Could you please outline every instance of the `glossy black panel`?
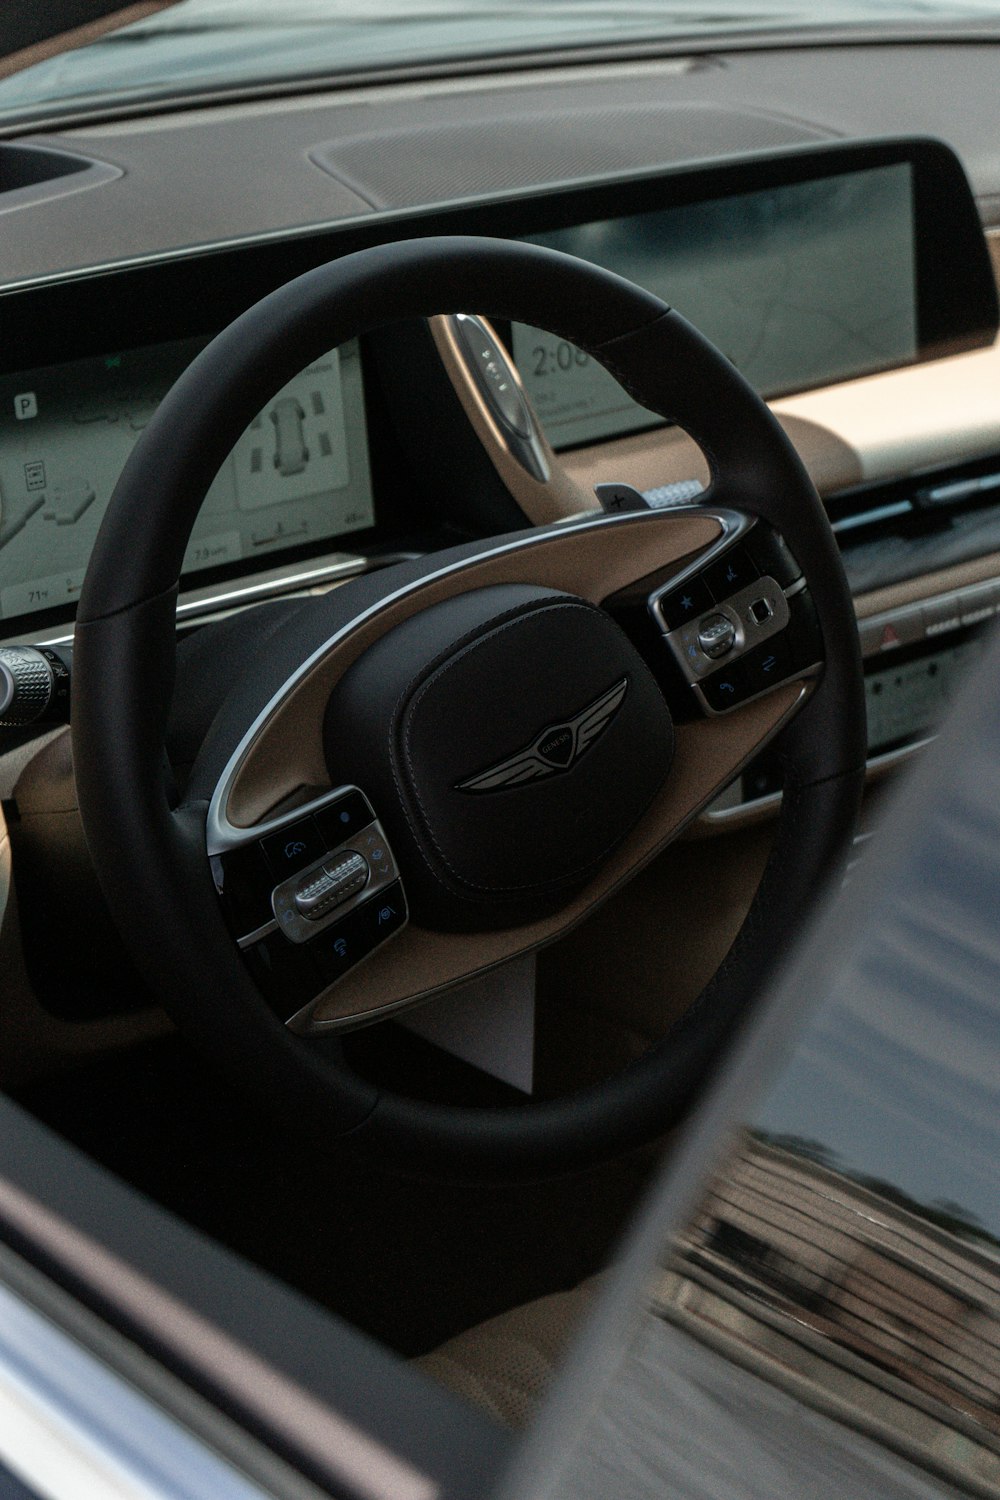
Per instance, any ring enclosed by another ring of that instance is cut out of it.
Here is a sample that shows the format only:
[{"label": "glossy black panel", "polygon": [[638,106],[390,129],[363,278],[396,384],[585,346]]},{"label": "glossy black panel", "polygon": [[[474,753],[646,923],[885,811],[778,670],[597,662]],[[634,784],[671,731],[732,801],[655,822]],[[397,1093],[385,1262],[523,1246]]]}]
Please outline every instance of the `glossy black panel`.
[{"label": "glossy black panel", "polygon": [[677,1223],[678,1202],[695,1203],[669,1238],[624,1344],[593,1342],[591,1375],[605,1386],[599,1409],[550,1494],[750,1498],[750,1496],[1000,1494],[1000,767],[1000,647],[997,640],[967,684],[950,725],[904,788],[843,893],[788,970],[735,1068],[708,1107],[707,1126],[675,1160],[661,1191],[661,1221]]},{"label": "glossy black panel", "polygon": [[788,1059],[750,1114],[721,1172],[669,1253],[654,1298],[661,1315],[811,1403],[890,1441],[914,1460],[956,1481],[1000,1488],[1000,930],[1000,806],[996,792],[1000,722],[994,650],[965,695],[966,728],[953,730],[900,801],[896,816],[823,935],[817,960],[802,965],[796,980],[817,1003]]}]

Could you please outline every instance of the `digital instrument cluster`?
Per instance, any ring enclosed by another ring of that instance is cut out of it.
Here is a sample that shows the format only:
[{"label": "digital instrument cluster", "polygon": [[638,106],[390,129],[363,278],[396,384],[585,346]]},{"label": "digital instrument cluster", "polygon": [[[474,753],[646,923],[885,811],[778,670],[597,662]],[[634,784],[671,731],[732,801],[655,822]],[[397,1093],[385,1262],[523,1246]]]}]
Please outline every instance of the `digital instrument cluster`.
[{"label": "digital instrument cluster", "polygon": [[[76,603],[101,519],[126,459],[169,387],[203,346],[206,340],[182,340],[0,377],[0,617],[9,618]],[[195,526],[183,565],[186,574],[279,553],[293,547],[341,536],[373,526],[374,514],[358,346],[355,341],[318,359],[280,390],[243,433],[214,480]]]}]

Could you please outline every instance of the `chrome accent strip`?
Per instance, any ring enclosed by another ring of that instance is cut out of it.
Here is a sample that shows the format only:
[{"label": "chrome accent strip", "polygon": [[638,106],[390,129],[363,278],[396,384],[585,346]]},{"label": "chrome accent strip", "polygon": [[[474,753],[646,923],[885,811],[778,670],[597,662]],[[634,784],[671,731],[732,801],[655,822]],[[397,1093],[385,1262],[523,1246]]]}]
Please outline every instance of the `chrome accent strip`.
[{"label": "chrome accent strip", "polygon": [[[780,808],[783,792],[777,791],[762,796],[735,803],[731,806],[715,810],[710,806],[700,815],[701,819],[714,825],[738,822],[744,815]],[[929,735],[902,747],[870,757],[866,763],[866,775],[881,770],[888,770],[907,761],[931,744],[938,736]],[[871,835],[863,835],[856,837],[855,843]]]},{"label": "chrome accent strip", "polygon": [[[565,525],[556,533],[549,529],[479,552],[474,559],[461,559],[402,586],[368,607],[324,642],[290,675],[249,727],[230,757],[212,795],[207,817],[206,835],[208,854],[220,853],[250,838],[259,837],[271,827],[270,823],[248,830],[231,825],[225,812],[234,780],[253,743],[274,713],[293,688],[332,648],[350,635],[363,623],[376,617],[388,606],[422,590],[433,581],[455,575],[484,560],[544,545],[552,536],[565,531]],[[709,562],[747,528],[746,518],[735,512],[715,507],[689,507],[685,514],[696,512],[718,521],[724,534],[700,553],[696,562],[683,570],[682,579]],[[635,513],[613,516],[587,513],[572,519],[571,525],[589,529],[641,524],[645,518]],[[295,810],[298,816],[305,815],[330,799],[331,793]],[[662,513],[650,512],[649,519],[663,520]],[[288,819],[286,815],[273,822],[279,828]]]},{"label": "chrome accent strip", "polygon": [[701,684],[697,682],[692,684],[692,690],[705,716],[709,718],[724,718],[744,707],[755,702],[773,692],[776,688],[797,682],[816,679],[822,669],[823,663],[818,661],[767,686],[757,693],[724,710],[715,710],[707,702]]},{"label": "chrome accent strip", "polygon": [[342,561],[231,589],[199,599],[190,599],[177,605],[177,615],[179,619],[191,618],[221,608],[232,607],[237,601],[256,602],[297,590],[313,588],[327,581],[332,582],[367,571],[368,559],[360,555],[350,555]]},{"label": "chrome accent strip", "polygon": [[836,535],[912,512],[913,508],[911,500],[903,500],[884,505],[869,511],[860,512],[831,523],[831,528]]},{"label": "chrome accent strip", "polygon": [[279,929],[276,919],[271,920],[249,933],[237,939],[237,945],[240,950],[247,949]]},{"label": "chrome accent strip", "polygon": [[[322,1397],[149,1277],[97,1239],[72,1226],[24,1188],[0,1174],[0,1211],[6,1224],[88,1286],[113,1285],[119,1315],[160,1330],[166,1344],[202,1374],[202,1378],[240,1411],[275,1413],[275,1426],[289,1432],[302,1453],[321,1463],[339,1488],[363,1500],[439,1500],[440,1487],[436,1480],[374,1434],[328,1404]],[[87,1419],[89,1407],[102,1395],[95,1417],[133,1448],[143,1433],[140,1417],[161,1418],[160,1408],[141,1405],[130,1422],[129,1386],[116,1376],[104,1382],[105,1367],[80,1350],[84,1363],[71,1373],[63,1354],[76,1352],[72,1341],[53,1328],[58,1343],[38,1374],[67,1407]],[[213,1462],[209,1487],[185,1489],[177,1483],[175,1448],[189,1433],[165,1415],[154,1429],[171,1465],[166,1488],[142,1491],[144,1500],[261,1500],[301,1496],[308,1481],[295,1470],[290,1483],[266,1492],[234,1470],[242,1489],[220,1488],[223,1464]],[[9,1347],[14,1326],[7,1321],[0,1301],[0,1357]],[[45,1331],[44,1321],[31,1309],[35,1322],[19,1353],[30,1359],[32,1333]],[[198,1458],[215,1458],[211,1449],[194,1447],[192,1479],[199,1477]],[[65,1500],[80,1500],[92,1492],[79,1488],[65,1491]],[[0,1429],[0,1461],[4,1456],[7,1429]],[[264,1450],[269,1462],[279,1461],[270,1448]],[[94,1381],[77,1378],[93,1370]],[[123,1500],[120,1490],[107,1500]],[[240,1428],[249,1441],[248,1425]]]},{"label": "chrome accent strip", "polygon": [[[332,584],[400,562],[416,559],[423,554],[412,551],[401,551],[374,558],[358,554],[347,554],[342,561],[245,584],[241,582],[236,586],[198,598],[190,597],[199,590],[191,587],[181,597],[177,607],[177,618],[181,624],[220,612],[231,613],[270,599],[308,593],[328,582]],[[4,644],[28,644],[50,646],[72,644],[74,635],[70,632],[56,637],[20,637]]]},{"label": "chrome accent strip", "polygon": [[[711,508],[710,513],[723,524],[723,536],[697,556],[690,564],[650,594],[647,604],[657,625],[665,636],[670,632],[662,614],[661,603],[663,597],[702,572],[706,566],[746,535],[755,523],[756,519],[743,513]],[[706,507],[687,505],[673,513],[689,514],[705,512]],[[665,514],[662,510],[651,514]]]},{"label": "chrome accent strip", "polygon": [[275,1495],[244,1474],[7,1287],[0,1285],[0,1463],[31,1489],[51,1500],[174,1500],[182,1492],[186,1500],[264,1500]]},{"label": "chrome accent strip", "polygon": [[209,856],[219,855],[266,837],[291,824],[322,810],[340,798],[359,789],[352,784],[344,784],[325,792],[306,803],[301,804],[266,821],[248,828],[238,828],[229,824],[223,836],[215,840],[209,838],[207,852]]}]

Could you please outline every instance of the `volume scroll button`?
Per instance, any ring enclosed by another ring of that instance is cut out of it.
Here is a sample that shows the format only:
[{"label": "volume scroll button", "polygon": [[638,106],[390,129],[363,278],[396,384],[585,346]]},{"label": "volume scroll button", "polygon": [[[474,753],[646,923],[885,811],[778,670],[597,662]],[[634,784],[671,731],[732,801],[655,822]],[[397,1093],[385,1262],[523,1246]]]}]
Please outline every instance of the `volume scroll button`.
[{"label": "volume scroll button", "polygon": [[295,892],[294,903],[299,914],[309,920],[318,920],[362,890],[368,881],[370,872],[367,861],[356,851],[346,849],[341,857],[313,874]]}]

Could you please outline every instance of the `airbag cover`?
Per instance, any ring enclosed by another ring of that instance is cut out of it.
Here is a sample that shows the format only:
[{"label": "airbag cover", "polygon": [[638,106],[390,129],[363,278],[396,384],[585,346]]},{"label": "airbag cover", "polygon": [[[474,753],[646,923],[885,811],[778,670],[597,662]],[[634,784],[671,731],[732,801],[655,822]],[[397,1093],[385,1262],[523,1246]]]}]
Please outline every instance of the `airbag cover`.
[{"label": "airbag cover", "polygon": [[326,720],[326,753],[334,781],[354,781],[367,790],[394,843],[414,917],[426,925],[474,930],[522,924],[563,905],[632,828],[661,787],[674,751],[671,717],[655,679],[622,630],[602,610],[569,594],[525,585],[483,588],[433,606],[390,631],[351,667],[331,697]]}]

